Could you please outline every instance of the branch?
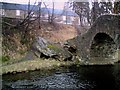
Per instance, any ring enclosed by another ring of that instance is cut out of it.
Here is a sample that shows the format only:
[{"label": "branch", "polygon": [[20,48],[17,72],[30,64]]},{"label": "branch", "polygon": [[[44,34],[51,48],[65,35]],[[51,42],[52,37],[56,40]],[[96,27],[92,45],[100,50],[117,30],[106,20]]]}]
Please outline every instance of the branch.
[{"label": "branch", "polygon": [[4,23],[10,26],[14,27],[17,26],[4,21],[1,21]]},{"label": "branch", "polygon": [[17,26],[18,26],[22,25],[30,20],[31,16],[33,16],[34,13],[31,14],[31,13],[33,10],[37,1],[38,0],[36,0],[32,8],[28,14],[25,18],[21,23],[17,23],[16,27]]}]

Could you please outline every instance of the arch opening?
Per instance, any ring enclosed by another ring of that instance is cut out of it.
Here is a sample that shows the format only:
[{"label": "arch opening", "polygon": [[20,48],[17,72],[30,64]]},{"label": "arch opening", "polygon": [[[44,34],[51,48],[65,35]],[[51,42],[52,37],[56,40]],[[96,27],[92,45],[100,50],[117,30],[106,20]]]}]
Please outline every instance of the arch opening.
[{"label": "arch opening", "polygon": [[113,58],[114,55],[116,51],[117,47],[114,41],[110,36],[105,33],[100,33],[96,34],[96,35],[93,40],[91,44],[90,51],[90,56],[92,57],[96,57],[109,58]]}]

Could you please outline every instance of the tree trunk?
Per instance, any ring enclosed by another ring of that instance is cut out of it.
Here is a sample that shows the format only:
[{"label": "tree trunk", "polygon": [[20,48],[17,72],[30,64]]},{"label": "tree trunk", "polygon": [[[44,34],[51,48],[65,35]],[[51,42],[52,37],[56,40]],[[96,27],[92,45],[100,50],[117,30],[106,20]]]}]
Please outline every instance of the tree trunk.
[{"label": "tree trunk", "polygon": [[54,2],[52,2],[53,7],[52,10],[52,14],[50,23],[53,23],[54,19]]},{"label": "tree trunk", "polygon": [[80,25],[83,26],[82,19],[82,15],[80,13],[79,17],[80,21]]},{"label": "tree trunk", "polygon": [[39,25],[39,29],[41,29],[40,20],[41,22],[41,2],[39,2],[39,20],[38,21]]}]

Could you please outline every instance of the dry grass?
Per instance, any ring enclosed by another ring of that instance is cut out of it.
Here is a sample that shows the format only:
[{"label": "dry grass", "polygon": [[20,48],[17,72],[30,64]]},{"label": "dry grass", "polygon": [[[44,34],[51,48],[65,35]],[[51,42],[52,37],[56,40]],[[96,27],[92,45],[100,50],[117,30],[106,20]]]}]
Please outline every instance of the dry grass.
[{"label": "dry grass", "polygon": [[118,50],[118,59],[120,62],[120,50]]},{"label": "dry grass", "polygon": [[65,61],[60,62],[62,61],[50,60],[44,60],[38,59],[36,60],[26,61],[18,63],[5,66],[1,66],[0,69],[2,69],[2,70],[1,74],[12,73],[20,72],[27,71],[35,70],[40,69],[49,69],[47,70],[51,69],[55,69],[56,67],[65,66],[73,64],[74,63],[69,61],[63,62]]},{"label": "dry grass", "polygon": [[43,37],[51,41],[56,42],[63,42],[67,40],[75,37],[76,35],[77,37],[77,32],[75,27],[71,25],[59,24],[51,24],[44,22],[43,24],[42,22],[41,29],[42,30],[36,29],[36,31],[38,35]]},{"label": "dry grass", "polygon": [[[2,51],[2,55],[7,56],[9,56],[11,60],[9,60],[10,62],[13,61],[13,62],[17,60],[19,60],[23,57],[24,57],[28,49],[29,51],[32,44],[33,41],[34,43],[34,38],[38,36],[40,36],[48,40],[49,41],[51,41],[55,43],[61,42],[60,43],[72,38],[74,38],[77,34],[76,28],[75,27],[71,25],[57,24],[56,23],[52,24],[51,24],[47,22],[41,22],[41,29],[38,28],[39,25],[35,22],[34,22],[30,25],[29,29],[31,30],[29,30],[27,36],[28,34],[27,38],[29,38],[27,44],[22,44],[22,42],[24,38],[22,38],[22,33],[20,31],[22,30],[13,29],[15,30],[8,30],[8,31],[12,31],[10,32],[11,34],[7,36],[3,36]],[[6,34],[7,33],[7,30],[5,30]],[[6,27],[8,27],[7,25]]]}]

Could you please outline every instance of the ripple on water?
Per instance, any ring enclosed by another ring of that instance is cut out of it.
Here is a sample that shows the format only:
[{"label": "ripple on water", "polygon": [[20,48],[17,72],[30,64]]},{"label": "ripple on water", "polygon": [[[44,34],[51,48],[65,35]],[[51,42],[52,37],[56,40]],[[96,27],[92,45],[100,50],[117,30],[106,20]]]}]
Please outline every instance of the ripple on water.
[{"label": "ripple on water", "polygon": [[8,83],[7,85],[11,87],[11,88],[18,89],[33,89],[37,88],[41,89],[39,88],[46,89],[53,89],[57,88],[66,89],[64,88],[69,89],[77,89],[81,90],[80,89],[82,90],[88,88],[90,89],[88,90],[90,90],[91,87],[92,89],[92,87],[88,81],[82,82],[78,82],[80,81],[74,78],[74,77],[78,75],[73,75],[75,74],[68,72],[70,73],[66,72],[68,73],[56,73],[50,76],[45,77],[41,78],[40,78],[37,80],[20,80],[13,82]]},{"label": "ripple on water", "polygon": [[[19,79],[15,81],[10,80],[12,81],[3,80],[3,88],[9,88],[7,89],[2,89],[5,90],[15,90],[13,89],[22,90],[51,90],[56,89],[54,90],[62,89],[67,90],[71,89],[78,90],[105,90],[103,89],[110,90],[120,90],[120,71],[119,65],[114,67],[112,66],[95,66],[79,67],[71,67],[66,69],[68,70],[63,70],[52,72],[52,74],[48,75],[43,75],[45,76],[38,75],[40,71],[37,71],[38,73],[35,72],[34,74],[33,71],[31,75],[30,71],[28,75],[20,74],[24,77],[27,77],[25,78]],[[10,79],[10,77],[6,77],[9,79]],[[20,76],[19,74],[18,76]],[[14,78],[14,75],[13,76]]]}]

